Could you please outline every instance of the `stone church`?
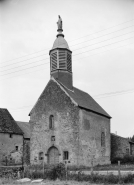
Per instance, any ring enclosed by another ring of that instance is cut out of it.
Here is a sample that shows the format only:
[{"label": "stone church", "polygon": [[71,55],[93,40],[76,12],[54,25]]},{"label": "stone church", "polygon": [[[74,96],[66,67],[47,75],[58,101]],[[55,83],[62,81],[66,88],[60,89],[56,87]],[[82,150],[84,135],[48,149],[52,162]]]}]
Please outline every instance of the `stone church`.
[{"label": "stone church", "polygon": [[62,21],[59,15],[59,19],[57,23],[58,27],[58,32],[56,40],[55,40],[52,48],[49,53],[50,57],[50,79],[48,83],[38,99],[36,103],[29,114],[30,118],[31,137],[30,140],[30,158],[31,164],[40,164],[44,160],[45,163],[53,164],[61,162],[68,161],[68,165],[79,165],[90,166],[93,159],[94,165],[99,164],[110,164],[110,155],[111,151],[110,142],[110,115],[87,93],[73,86],[72,57],[72,52],[69,47],[67,42],[64,38],[62,27]]}]

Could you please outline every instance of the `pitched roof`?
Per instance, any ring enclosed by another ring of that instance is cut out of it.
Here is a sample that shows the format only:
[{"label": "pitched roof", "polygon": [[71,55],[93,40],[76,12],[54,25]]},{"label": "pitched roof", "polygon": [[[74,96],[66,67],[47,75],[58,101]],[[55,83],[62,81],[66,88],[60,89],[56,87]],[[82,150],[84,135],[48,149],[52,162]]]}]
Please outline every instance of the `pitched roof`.
[{"label": "pitched roof", "polygon": [[[111,117],[97,102],[87,93],[77,88],[73,87],[73,91],[68,89],[69,88],[66,88],[63,84],[52,77],[49,81],[46,87],[47,87],[51,80],[57,83],[64,91],[65,92],[66,92],[73,102],[74,103],[80,107],[91,111],[104,116],[108,118],[112,118]],[[32,111],[33,111],[37,104],[40,99],[40,97],[39,97],[36,103],[32,109],[29,114],[30,115]],[[44,93],[44,90],[43,91]]]},{"label": "pitched roof", "polygon": [[72,99],[77,103],[79,107],[84,108],[89,110],[100,114],[105,116],[109,118],[111,118],[111,117],[97,102],[87,93],[75,87],[73,87],[73,91],[72,91],[68,89],[64,86],[58,81],[67,92]]},{"label": "pitched roof", "polygon": [[7,133],[11,133],[18,134],[22,135],[23,133],[21,129],[19,127],[16,122],[11,115],[7,109],[0,108],[0,132]]},{"label": "pitched roof", "polygon": [[26,122],[16,121],[19,127],[20,127],[24,134],[24,138],[30,139],[30,126],[29,122]]}]

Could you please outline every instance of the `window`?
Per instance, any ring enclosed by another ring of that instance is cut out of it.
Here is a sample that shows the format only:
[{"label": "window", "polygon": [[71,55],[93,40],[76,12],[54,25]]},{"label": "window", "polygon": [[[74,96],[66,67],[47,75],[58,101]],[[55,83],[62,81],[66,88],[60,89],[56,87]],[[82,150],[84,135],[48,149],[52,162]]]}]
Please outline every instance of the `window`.
[{"label": "window", "polygon": [[57,69],[57,51],[51,54],[51,71],[53,71]]},{"label": "window", "polygon": [[55,136],[51,136],[51,141],[55,141]]},{"label": "window", "polygon": [[39,155],[39,160],[43,160],[44,159],[43,154],[43,152],[40,152]]},{"label": "window", "polygon": [[15,146],[16,150],[17,152],[18,150],[18,146]]},{"label": "window", "polygon": [[84,130],[90,130],[90,121],[86,119],[84,119]]},{"label": "window", "polygon": [[103,131],[101,134],[101,146],[104,147],[105,147],[105,133]]},{"label": "window", "polygon": [[14,136],[11,134],[9,134],[9,137],[12,138]]},{"label": "window", "polygon": [[49,129],[54,129],[54,116],[52,115],[50,115],[49,120]]},{"label": "window", "polygon": [[68,160],[69,158],[69,152],[68,151],[64,151],[63,154],[63,160]]},{"label": "window", "polygon": [[126,149],[126,154],[129,155],[129,148]]}]

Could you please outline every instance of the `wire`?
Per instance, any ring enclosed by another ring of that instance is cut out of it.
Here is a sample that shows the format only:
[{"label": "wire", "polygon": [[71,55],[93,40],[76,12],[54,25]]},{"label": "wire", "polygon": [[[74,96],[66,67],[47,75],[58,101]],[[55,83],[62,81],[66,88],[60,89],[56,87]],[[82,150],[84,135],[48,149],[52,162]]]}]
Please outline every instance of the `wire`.
[{"label": "wire", "polygon": [[[130,33],[134,32],[134,31],[130,32],[129,32],[115,37],[101,41],[96,43],[92,44],[79,48],[75,50],[74,51],[88,47],[93,45],[97,45],[96,44],[104,42],[118,37],[129,34]],[[0,72],[8,71],[9,70],[22,67],[23,66],[29,65],[37,62],[41,61],[43,60],[38,60],[40,61],[37,61],[26,64],[12,68],[5,70],[1,70]],[[44,58],[46,59],[42,59],[45,60],[50,58]],[[32,57],[35,58],[37,57]],[[74,54],[74,56],[75,56],[75,55]],[[28,60],[29,60],[29,59],[28,58]],[[25,61],[25,60],[24,59],[24,61]],[[8,65],[7,64],[7,66],[8,66]]]},{"label": "wire", "polygon": [[[89,50],[79,53],[75,54],[74,56],[84,53],[98,49],[111,45],[117,43],[121,42],[125,40],[127,40],[133,38],[134,38],[134,37],[129,37],[131,38],[124,39],[117,42],[116,42],[102,46],[94,49]],[[20,70],[9,73],[1,75],[0,76],[3,76],[14,73],[25,70],[36,67],[41,66],[45,64],[48,64],[49,62],[46,63],[38,65],[28,68],[27,68]],[[44,59],[43,58],[43,60],[44,60]]]},{"label": "wire", "polygon": [[124,41],[129,39],[134,38],[134,37],[131,37],[120,41],[109,44],[105,45],[104,46],[93,49],[85,51],[85,52],[78,53],[74,55],[74,56],[84,53],[95,50],[101,48],[111,45],[117,43]]},{"label": "wire", "polygon": [[[125,94],[132,93],[134,92],[134,89],[130,89],[132,90],[129,90],[125,91],[127,90],[123,91],[119,91],[107,93],[101,94],[93,97],[95,98],[96,96],[97,99],[109,97],[114,96]],[[106,95],[106,96],[105,97],[105,95]],[[102,97],[99,97],[100,96]]]},{"label": "wire", "polygon": [[100,43],[113,39],[127,34],[134,32],[134,31],[130,32],[129,32],[115,37],[101,41],[96,43],[85,46],[77,49],[73,50],[74,51],[85,48],[86,47],[87,47]]},{"label": "wire", "polygon": [[[88,34],[88,35],[78,38],[68,42],[74,42],[75,40],[78,40],[85,37],[87,37],[87,36],[94,35],[95,33],[98,33],[108,29],[107,30],[113,28],[113,27],[117,27],[117,26],[127,23],[127,22],[130,22],[133,21],[134,19],[118,24],[117,25],[107,28],[100,31],[95,32],[91,34]],[[38,53],[43,51],[49,49],[49,48],[47,48],[43,50],[37,51],[37,52],[33,52],[33,53],[27,55],[25,55],[21,57],[18,57],[4,62],[2,63],[9,62],[17,59],[22,58],[27,56],[32,55],[36,53]],[[123,28],[123,29],[126,29],[126,28]],[[120,31],[120,30],[117,30],[117,31]],[[131,26],[130,26],[131,27]],[[127,28],[128,28],[128,27]],[[122,30],[122,29],[121,30]],[[116,32],[116,31],[115,32]]]},{"label": "wire", "polygon": [[[108,35],[112,33],[114,33],[124,29],[129,28],[127,27],[113,32],[111,32],[109,33],[101,36],[90,39],[85,41],[71,46],[71,47],[77,45],[84,43],[89,41],[94,40],[101,37]],[[38,57],[47,55],[48,54],[44,54],[42,55],[41,55],[27,59],[20,61],[21,62],[27,61],[28,60],[33,59]],[[14,64],[19,63],[17,62],[7,65],[1,66],[1,68],[13,65]],[[131,25],[133,26],[129,26],[132,27],[134,26],[134,25]],[[75,51],[75,50],[74,49],[74,51]],[[48,58],[47,57],[47,59],[48,59]]]},{"label": "wire", "polygon": [[[125,94],[133,93],[134,91],[134,89],[130,89],[132,90],[125,90],[112,92],[101,94],[94,96],[93,97],[97,99],[109,97],[109,96],[112,97],[110,96],[115,96]],[[18,112],[19,109],[23,110],[21,109],[26,109],[34,105],[28,105],[26,106],[25,106],[13,109],[11,108],[12,111],[17,110]],[[102,97],[98,97],[100,96],[104,96]],[[103,95],[108,95],[106,96]]]},{"label": "wire", "polygon": [[71,47],[76,45],[80,45],[79,44],[87,42],[95,39],[98,38],[111,34],[125,29],[131,27],[133,27],[134,25],[127,27],[113,32],[111,32],[107,34],[97,37],[93,38],[83,42],[72,45]]}]

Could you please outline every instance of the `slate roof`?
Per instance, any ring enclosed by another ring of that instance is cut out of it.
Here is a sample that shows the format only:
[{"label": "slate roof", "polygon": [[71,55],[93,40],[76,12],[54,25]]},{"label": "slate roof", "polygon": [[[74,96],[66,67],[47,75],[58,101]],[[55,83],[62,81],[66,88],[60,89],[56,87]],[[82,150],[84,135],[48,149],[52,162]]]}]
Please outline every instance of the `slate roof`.
[{"label": "slate roof", "polygon": [[[80,108],[86,109],[93,112],[104,116],[108,118],[112,118],[111,117],[97,102],[87,93],[75,87],[73,87],[73,91],[72,91],[67,88],[62,84],[58,81],[53,78],[51,78],[47,85],[49,84],[51,80],[52,80],[59,84],[59,86],[61,86],[67,93],[70,97],[71,98],[75,101]],[[30,115],[33,110],[36,106],[38,102],[41,99],[39,98],[36,103],[32,109],[29,114]]]},{"label": "slate roof", "polygon": [[0,132],[7,133],[11,133],[18,134],[22,135],[23,133],[22,131],[19,127],[16,122],[11,115],[7,109],[1,108],[0,109]]},{"label": "slate roof", "polygon": [[73,87],[73,91],[69,90],[58,81],[58,84],[59,82],[61,86],[62,85],[62,86],[73,100],[77,103],[79,107],[90,110],[91,111],[98,113],[105,116],[109,118],[111,118],[111,117],[97,102],[87,93],[75,87]]},{"label": "slate roof", "polygon": [[29,139],[30,139],[30,126],[29,122],[26,122],[16,121],[19,127],[20,127],[24,134],[24,138]]}]

